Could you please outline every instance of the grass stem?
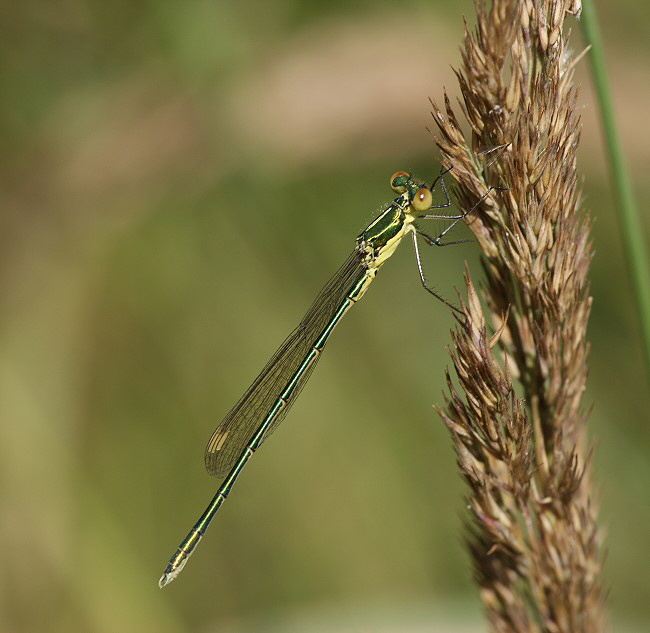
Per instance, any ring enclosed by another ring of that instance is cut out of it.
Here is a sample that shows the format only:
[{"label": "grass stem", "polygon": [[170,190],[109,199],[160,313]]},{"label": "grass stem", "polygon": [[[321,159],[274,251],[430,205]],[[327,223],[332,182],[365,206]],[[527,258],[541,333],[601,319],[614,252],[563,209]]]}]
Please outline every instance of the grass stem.
[{"label": "grass stem", "polygon": [[645,232],[634,198],[628,170],[627,170],[616,128],[612,103],[605,67],[603,48],[593,0],[585,0],[581,17],[581,25],[585,40],[590,46],[589,55],[590,67],[598,104],[608,160],[610,165],[611,180],[617,206],[626,262],[633,289],[643,342],[643,350],[646,369],[646,378],[650,383],[650,259],[644,238]]}]

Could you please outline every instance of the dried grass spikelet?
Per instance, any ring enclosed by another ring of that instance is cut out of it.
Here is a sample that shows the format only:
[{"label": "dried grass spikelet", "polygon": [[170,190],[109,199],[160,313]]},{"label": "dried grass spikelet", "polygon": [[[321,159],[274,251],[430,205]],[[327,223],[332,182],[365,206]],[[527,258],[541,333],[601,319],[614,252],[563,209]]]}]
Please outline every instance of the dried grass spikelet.
[{"label": "dried grass spikelet", "polygon": [[[473,517],[468,542],[487,615],[494,631],[596,632],[603,630],[603,596],[599,581],[601,559],[584,429],[583,395],[587,372],[586,326],[590,309],[587,275],[590,258],[589,222],[579,209],[575,154],[581,125],[575,110],[576,95],[563,27],[565,15],[580,13],[577,0],[494,0],[490,7],[477,3],[477,27],[472,34],[466,27],[461,70],[457,71],[462,97],[461,108],[472,132],[468,143],[446,94],[444,112],[433,102],[438,145],[456,182],[455,191],[461,206],[468,209],[484,198],[468,220],[481,248],[485,279],[483,296],[495,334],[489,338],[481,304],[467,273],[468,300],[453,339],[452,359],[458,379],[456,388],[448,373],[449,399],[441,414],[452,435],[460,469],[470,488],[469,506]],[[480,150],[498,147],[502,149],[487,155]],[[507,187],[484,195],[491,186]]]}]

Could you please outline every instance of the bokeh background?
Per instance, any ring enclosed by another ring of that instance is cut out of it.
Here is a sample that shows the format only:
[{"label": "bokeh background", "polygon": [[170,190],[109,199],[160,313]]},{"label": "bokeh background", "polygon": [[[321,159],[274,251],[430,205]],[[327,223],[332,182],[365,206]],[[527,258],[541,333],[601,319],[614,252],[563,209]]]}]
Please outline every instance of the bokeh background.
[{"label": "bokeh background", "polygon": [[[202,455],[209,435],[353,247],[354,238],[391,196],[386,183],[393,170],[410,169],[427,179],[438,171],[427,98],[457,93],[451,66],[458,66],[463,13],[472,24],[471,2],[266,2],[262,0],[158,2],[37,1],[4,5],[1,14],[0,352],[1,632],[347,631],[479,631],[485,629],[462,540],[463,493],[447,432],[431,408],[442,399],[451,315],[421,289],[409,244],[400,249],[361,304],[340,325],[315,375],[283,425],[257,454],[181,577],[162,592],[156,585],[163,566],[217,488],[203,469]],[[580,155],[586,205],[595,216],[589,392],[590,429],[608,553],[605,570],[614,629],[644,631],[650,621],[650,401],[588,76],[583,61],[579,73],[585,127]],[[642,209],[648,197],[650,159],[647,3],[629,0],[600,8],[620,131]],[[478,273],[475,244],[425,253],[428,275],[442,293],[453,297],[466,261]],[[576,22],[572,44],[583,47]]]}]

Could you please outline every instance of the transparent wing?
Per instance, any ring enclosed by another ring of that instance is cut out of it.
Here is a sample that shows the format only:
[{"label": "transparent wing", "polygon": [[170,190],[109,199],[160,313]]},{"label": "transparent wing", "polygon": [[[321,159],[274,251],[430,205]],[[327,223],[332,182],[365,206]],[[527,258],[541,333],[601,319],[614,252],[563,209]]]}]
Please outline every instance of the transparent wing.
[{"label": "transparent wing", "polygon": [[[205,456],[206,469],[212,475],[222,477],[228,473],[307,354],[314,342],[329,322],[353,286],[365,273],[361,255],[355,250],[321,291],[298,326],[287,338],[237,403],[214,431],[206,447]],[[316,365],[319,355],[309,368],[301,377],[290,399],[271,424],[263,439],[267,439],[284,418]]]}]

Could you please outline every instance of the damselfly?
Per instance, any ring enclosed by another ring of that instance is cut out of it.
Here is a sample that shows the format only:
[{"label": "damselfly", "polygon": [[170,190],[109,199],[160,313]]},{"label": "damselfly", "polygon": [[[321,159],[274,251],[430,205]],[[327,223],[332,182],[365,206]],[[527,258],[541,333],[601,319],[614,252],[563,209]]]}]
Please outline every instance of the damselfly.
[{"label": "damselfly", "polygon": [[[311,374],[331,333],[346,312],[363,296],[379,270],[408,233],[412,236],[420,279],[425,289],[455,310],[455,308],[428,286],[423,272],[418,245],[418,235],[429,245],[441,246],[459,242],[441,242],[446,234],[474,209],[458,215],[435,215],[430,211],[449,207],[451,203],[441,173],[429,188],[406,172],[400,171],[392,175],[389,186],[400,195],[357,237],[354,251],[321,291],[298,326],[283,343],[249,388],[212,434],[205,451],[205,464],[209,474],[225,478],[209,505],[169,561],[159,582],[161,588],[176,578],[191,555],[246,464],[253,454],[277,427],[284,418]],[[416,220],[443,219],[451,222],[435,239],[416,226]],[[434,205],[432,192],[439,181],[445,202]]]}]

